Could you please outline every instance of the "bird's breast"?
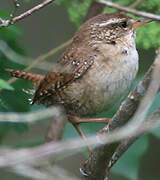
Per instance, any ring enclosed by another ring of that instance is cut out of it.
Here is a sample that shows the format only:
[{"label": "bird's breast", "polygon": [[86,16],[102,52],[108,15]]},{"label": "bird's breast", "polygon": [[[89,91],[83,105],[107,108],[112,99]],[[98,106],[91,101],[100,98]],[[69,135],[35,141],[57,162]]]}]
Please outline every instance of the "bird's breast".
[{"label": "bird's breast", "polygon": [[[137,73],[138,69],[138,54],[135,48],[124,48],[119,51],[117,56],[116,52],[115,52],[110,56],[109,57],[107,53],[106,59],[101,58],[100,61],[96,61],[95,63],[95,67],[93,67],[94,71],[90,71],[90,76],[95,78],[92,82],[92,84],[94,80],[95,84],[95,88],[94,86],[92,90],[96,94],[100,93],[99,102],[101,111],[103,111],[109,109],[120,100],[120,99],[127,91],[130,87]],[[95,77],[94,75],[95,72]]]}]

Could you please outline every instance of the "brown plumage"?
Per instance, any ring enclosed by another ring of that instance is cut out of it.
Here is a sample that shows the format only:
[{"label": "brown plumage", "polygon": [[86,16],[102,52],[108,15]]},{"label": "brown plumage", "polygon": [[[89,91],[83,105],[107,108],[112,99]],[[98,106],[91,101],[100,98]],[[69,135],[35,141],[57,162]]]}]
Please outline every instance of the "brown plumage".
[{"label": "brown plumage", "polygon": [[93,64],[96,57],[95,53],[86,49],[82,47],[80,48],[75,48],[77,47],[69,49],[64,54],[58,63],[53,69],[51,72],[47,73],[44,79],[41,83],[36,92],[33,101],[33,103],[38,103],[43,104],[47,106],[53,105],[57,103],[60,104],[64,104],[68,110],[67,106],[72,104],[74,100],[77,101],[73,94],[71,95],[73,98],[67,100],[65,97],[70,96],[68,92],[74,83],[74,82],[78,82],[81,78]]}]

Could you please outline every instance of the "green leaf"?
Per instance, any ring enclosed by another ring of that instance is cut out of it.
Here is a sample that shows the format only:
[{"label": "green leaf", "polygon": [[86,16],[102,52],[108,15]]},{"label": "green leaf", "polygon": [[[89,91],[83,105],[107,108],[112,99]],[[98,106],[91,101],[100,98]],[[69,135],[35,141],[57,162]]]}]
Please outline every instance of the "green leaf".
[{"label": "green leaf", "polygon": [[130,180],[138,180],[138,174],[140,165],[140,161],[142,156],[147,149],[148,145],[148,137],[146,136],[144,136],[139,139],[130,147],[126,153],[124,153],[120,159],[113,167],[111,170],[111,171],[115,173],[126,177]]},{"label": "green leaf", "polygon": [[0,79],[0,88],[6,89],[9,90],[14,90],[14,88],[7,83],[7,82],[2,79]]},{"label": "green leaf", "polygon": [[7,109],[7,107],[0,98],[0,107]]}]

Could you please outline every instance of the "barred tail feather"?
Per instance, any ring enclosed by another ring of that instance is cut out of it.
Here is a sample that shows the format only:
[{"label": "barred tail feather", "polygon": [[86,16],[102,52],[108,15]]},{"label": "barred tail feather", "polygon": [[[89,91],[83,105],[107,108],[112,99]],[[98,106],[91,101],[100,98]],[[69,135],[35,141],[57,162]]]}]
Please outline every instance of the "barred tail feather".
[{"label": "barred tail feather", "polygon": [[12,76],[18,78],[26,79],[32,82],[32,83],[35,88],[39,88],[38,87],[40,83],[43,79],[44,77],[43,75],[31,73],[23,71],[10,69],[6,69],[6,71],[8,71],[11,75]]}]

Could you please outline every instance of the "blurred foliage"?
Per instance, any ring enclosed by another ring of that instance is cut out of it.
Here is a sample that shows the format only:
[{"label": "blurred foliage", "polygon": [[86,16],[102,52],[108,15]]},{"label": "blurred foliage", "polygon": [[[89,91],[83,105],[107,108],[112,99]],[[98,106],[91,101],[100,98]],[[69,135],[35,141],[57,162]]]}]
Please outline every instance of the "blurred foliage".
[{"label": "blurred foliage", "polygon": [[[28,88],[29,83],[17,81],[13,86],[9,85],[6,80],[10,78],[9,74],[4,70],[7,68],[15,68],[20,69],[24,68],[24,66],[14,63],[8,59],[0,52],[0,86],[3,90],[0,91],[0,110],[5,112],[10,111],[26,111],[30,110],[30,108],[29,103],[24,101],[26,98],[26,94],[22,92],[21,87],[23,86],[27,88]],[[17,25],[13,25],[6,28],[1,28],[0,31],[0,40],[5,42],[16,52],[24,55],[24,49],[17,43],[17,39],[22,35],[22,31]],[[25,124],[4,123],[3,123],[0,123],[0,142],[3,138],[3,136],[5,136],[9,130],[13,130],[19,133],[23,132],[27,130],[27,125]],[[0,17],[5,19],[9,18],[9,13],[2,11],[0,11]],[[14,88],[15,89],[17,90],[15,92]],[[23,101],[21,100],[24,99]]]},{"label": "blurred foliage", "polygon": [[[16,24],[5,28],[1,28],[0,31],[0,40],[5,41],[8,45],[8,46],[12,48],[16,53],[24,55],[25,53],[24,49],[17,43],[18,38],[22,35],[21,29]],[[11,61],[5,57],[5,55],[0,52],[0,85],[1,88],[9,89],[13,88],[11,86],[7,84],[6,80],[10,78],[10,75],[4,70],[8,68],[22,69],[25,67],[22,65],[20,65]],[[17,100],[15,95],[17,92],[15,91],[11,92],[7,91],[3,90],[5,91],[1,91],[1,100],[4,100],[5,104],[6,103],[10,110],[19,111],[29,110],[29,105],[28,103],[28,107],[22,102],[25,102],[20,100],[22,99],[17,98]],[[19,83],[20,81],[18,81],[13,85],[16,90],[21,89],[23,83],[24,88],[28,88],[29,83],[27,82],[22,81]],[[9,13],[8,13],[1,11],[0,12],[0,17],[4,18],[5,19],[9,18]],[[19,96],[22,98],[26,99],[26,94],[20,90],[19,91],[21,92],[18,92]],[[11,99],[12,99],[12,101],[8,100]],[[3,80],[1,80],[2,79],[3,77]],[[15,98],[15,102],[14,100]],[[19,107],[18,105],[19,103]]]},{"label": "blurred foliage", "polygon": [[[4,112],[15,111],[13,112],[29,111],[34,110],[40,108],[39,106],[33,106],[32,110],[27,99],[31,97],[22,91],[22,87],[25,89],[32,88],[30,83],[26,81],[22,80],[17,80],[14,84],[10,86],[7,81],[10,77],[8,73],[4,70],[7,68],[20,69],[24,69],[25,66],[15,63],[6,58],[2,52],[0,52],[0,88],[3,88],[3,91],[0,91],[0,111]],[[128,152],[124,154],[120,160],[115,166],[112,171],[116,173],[126,177],[130,180],[138,180],[139,168],[142,166],[141,161],[142,158],[146,152],[148,147],[148,136],[146,135],[140,139],[129,148]],[[142,58],[147,59],[148,57],[147,50],[151,51],[154,48],[160,45],[160,41],[159,38],[160,34],[160,30],[158,22],[153,22],[140,28],[138,33],[137,40],[138,47],[141,49],[147,49],[142,52]],[[61,5],[65,6],[68,12],[70,20],[78,27],[82,24],[88,8],[92,0],[56,0],[52,5]],[[12,48],[16,53],[21,55],[25,55],[25,49],[17,42],[20,36],[24,35],[20,27],[16,23],[6,28],[0,28],[0,39],[6,42],[10,48]],[[28,132],[28,127],[26,124],[10,123],[0,123],[0,143],[8,132],[13,130],[19,133],[26,131]],[[144,0],[141,4],[136,7],[137,10],[145,11],[157,14],[160,14],[160,5],[159,0]],[[12,146],[17,147],[28,147],[35,146],[42,143],[43,141],[42,137],[36,138],[32,137],[30,140],[26,140],[19,142],[13,142]],[[95,133],[104,126],[104,124],[94,123],[89,123],[87,124],[82,124],[81,127],[85,133],[89,135]],[[74,138],[79,136],[71,124],[68,123],[65,129],[63,139]],[[120,101],[116,106],[109,111],[101,113],[98,117],[112,117],[117,110],[120,104]],[[160,100],[160,92],[156,97],[154,102],[150,110],[150,113],[160,107],[159,98]],[[120,1],[114,0],[111,1],[122,5],[127,6],[133,3],[136,0],[122,0]],[[0,17],[5,19],[9,18],[9,12],[5,12],[0,9]],[[143,77],[145,69],[143,70],[134,83],[132,88],[136,85],[139,80]],[[158,138],[160,138],[160,133],[159,129],[151,131],[152,135],[154,135]],[[109,13],[117,11],[116,10],[105,6],[104,13]],[[142,61],[147,65],[152,62]],[[32,1],[30,0],[26,0],[23,2],[29,3]],[[156,180],[160,179],[157,176]],[[130,14],[128,15],[136,17]],[[39,3],[38,0],[35,2]],[[152,56],[153,54],[149,55]]]},{"label": "blurred foliage", "polygon": [[71,21],[75,23],[78,28],[83,22],[83,19],[85,16],[87,12],[89,6],[91,2],[91,0],[80,1],[78,0],[72,0],[68,1],[64,0],[56,0],[56,2],[54,2],[58,5],[62,5],[61,4],[65,5],[65,7],[66,7],[69,14],[69,17]]}]

